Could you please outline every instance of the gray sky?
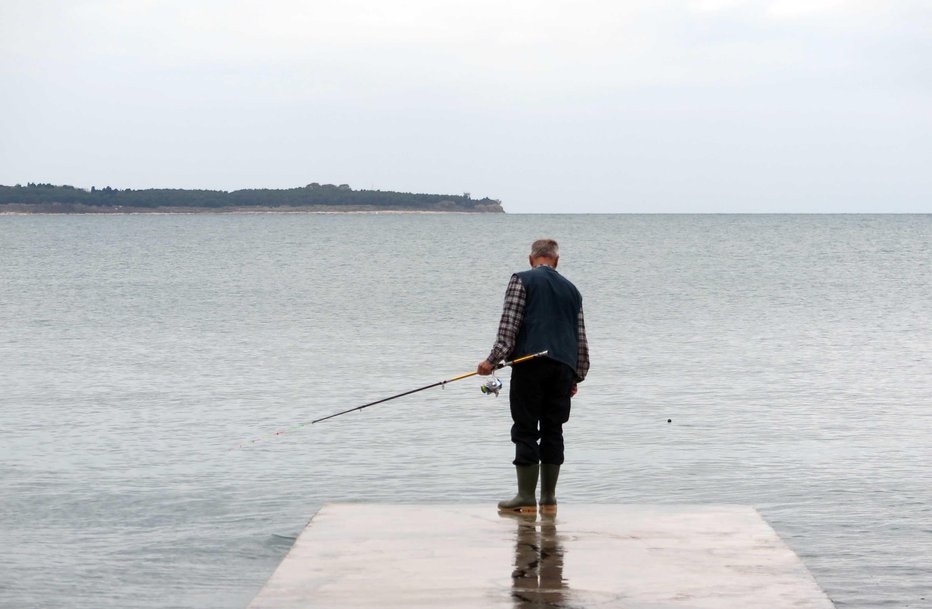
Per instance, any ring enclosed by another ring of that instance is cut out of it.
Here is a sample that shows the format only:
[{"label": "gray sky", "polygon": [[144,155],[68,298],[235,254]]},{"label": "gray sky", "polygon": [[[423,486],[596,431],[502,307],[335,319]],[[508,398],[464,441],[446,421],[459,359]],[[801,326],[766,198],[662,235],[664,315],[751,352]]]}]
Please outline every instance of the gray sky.
[{"label": "gray sky", "polygon": [[932,211],[932,3],[927,0],[313,0],[0,0],[0,184],[43,182],[81,186],[214,188],[291,187],[317,182],[404,191],[462,193],[500,198],[508,212],[799,212]]}]

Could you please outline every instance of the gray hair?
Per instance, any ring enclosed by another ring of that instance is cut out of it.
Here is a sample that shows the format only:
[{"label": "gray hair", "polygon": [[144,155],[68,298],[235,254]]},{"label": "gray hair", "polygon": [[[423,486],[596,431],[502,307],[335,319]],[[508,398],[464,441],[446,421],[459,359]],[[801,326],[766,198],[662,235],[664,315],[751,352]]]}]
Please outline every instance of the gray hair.
[{"label": "gray hair", "polygon": [[531,258],[543,257],[555,259],[559,257],[559,247],[557,241],[550,239],[539,239],[532,244],[531,249]]}]

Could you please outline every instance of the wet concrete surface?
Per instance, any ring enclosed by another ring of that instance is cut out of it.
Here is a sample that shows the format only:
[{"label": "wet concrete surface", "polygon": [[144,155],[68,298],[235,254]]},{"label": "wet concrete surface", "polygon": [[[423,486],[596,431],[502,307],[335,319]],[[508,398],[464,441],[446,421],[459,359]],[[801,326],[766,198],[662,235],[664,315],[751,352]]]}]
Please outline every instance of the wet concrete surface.
[{"label": "wet concrete surface", "polygon": [[452,607],[523,609],[541,607],[572,609],[594,607],[634,609],[830,609],[834,607],[801,562],[751,506],[561,505],[557,516],[504,516],[489,505],[422,505],[336,504],[324,506],[313,518],[249,609]]}]

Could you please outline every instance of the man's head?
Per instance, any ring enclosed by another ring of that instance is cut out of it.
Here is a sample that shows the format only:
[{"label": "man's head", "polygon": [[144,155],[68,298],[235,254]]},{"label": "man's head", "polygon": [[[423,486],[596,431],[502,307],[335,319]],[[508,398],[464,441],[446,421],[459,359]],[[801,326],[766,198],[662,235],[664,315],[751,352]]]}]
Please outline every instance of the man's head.
[{"label": "man's head", "polygon": [[557,266],[559,258],[559,247],[556,241],[551,239],[539,239],[532,244],[529,258],[529,262],[532,268],[536,267],[542,264],[548,265],[555,269]]}]

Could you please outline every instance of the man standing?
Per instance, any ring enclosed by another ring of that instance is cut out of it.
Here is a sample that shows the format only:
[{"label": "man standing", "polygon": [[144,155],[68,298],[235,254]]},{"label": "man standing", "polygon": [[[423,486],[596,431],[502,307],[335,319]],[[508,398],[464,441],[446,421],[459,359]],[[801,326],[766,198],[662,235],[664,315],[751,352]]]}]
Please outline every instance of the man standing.
[{"label": "man standing", "polygon": [[560,468],[564,460],[563,424],[569,419],[571,397],[576,394],[578,382],[583,381],[589,369],[589,356],[582,307],[582,298],[575,286],[556,271],[560,252],[555,240],[544,239],[533,242],[529,259],[531,270],[513,274],[506,290],[503,312],[496,341],[487,359],[479,363],[477,373],[488,376],[502,360],[547,351],[548,355],[515,365],[511,372],[510,405],[513,422],[511,436],[515,447],[518,493],[513,499],[499,502],[499,511],[526,513],[537,513],[537,503],[535,495],[539,475],[541,483],[540,509],[544,513],[556,513],[555,490]]}]

